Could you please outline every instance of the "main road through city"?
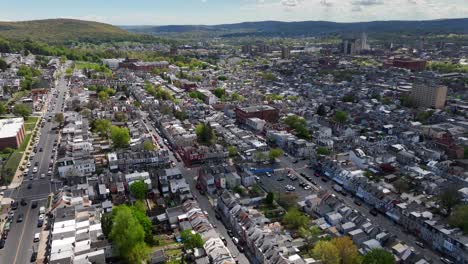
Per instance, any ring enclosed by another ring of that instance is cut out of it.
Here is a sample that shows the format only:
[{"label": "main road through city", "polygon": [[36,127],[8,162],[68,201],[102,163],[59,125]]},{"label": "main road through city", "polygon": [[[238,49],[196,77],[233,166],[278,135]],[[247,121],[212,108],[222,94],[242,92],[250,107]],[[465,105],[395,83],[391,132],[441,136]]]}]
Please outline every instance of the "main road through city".
[{"label": "main road through city", "polygon": [[[60,183],[51,181],[51,176],[47,175],[52,158],[55,159],[55,143],[58,138],[57,130],[51,130],[58,125],[54,120],[55,113],[62,112],[68,88],[66,80],[62,77],[57,82],[56,89],[52,89],[48,99],[49,100],[46,112],[41,114],[45,119],[43,128],[39,123],[40,131],[40,136],[37,145],[37,152],[33,158],[29,170],[28,175],[25,176],[21,185],[15,189],[5,191],[5,196],[13,199],[19,202],[23,198],[27,203],[27,205],[18,205],[18,209],[14,211],[14,216],[10,231],[6,240],[5,247],[0,250],[0,263],[22,264],[29,263],[33,250],[37,252],[37,243],[33,243],[34,234],[40,231],[37,225],[39,215],[38,211],[41,206],[46,206],[48,194],[55,191],[60,187]],[[18,215],[23,214],[23,222],[17,222]],[[31,206],[31,202],[37,202],[37,207],[33,209]],[[33,173],[33,167],[37,167],[37,173]],[[50,116],[51,122],[46,121]],[[32,147],[35,142],[31,142]],[[43,179],[40,175],[44,175]]]}]

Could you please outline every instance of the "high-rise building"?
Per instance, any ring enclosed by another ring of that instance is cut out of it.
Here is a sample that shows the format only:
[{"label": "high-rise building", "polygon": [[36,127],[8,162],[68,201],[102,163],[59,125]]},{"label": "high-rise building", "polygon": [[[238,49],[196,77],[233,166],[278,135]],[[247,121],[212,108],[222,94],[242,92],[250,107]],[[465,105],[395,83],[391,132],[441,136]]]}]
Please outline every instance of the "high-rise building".
[{"label": "high-rise building", "polygon": [[282,46],[281,49],[281,58],[284,59],[289,59],[291,55],[291,51],[290,47],[284,46]]},{"label": "high-rise building", "polygon": [[413,85],[411,97],[418,106],[429,107],[439,109],[444,107],[446,99],[447,91],[447,87],[442,85],[437,85],[430,83],[417,83]]},{"label": "high-rise building", "polygon": [[242,48],[242,53],[245,54],[251,54],[252,52],[252,45],[243,45]]},{"label": "high-rise building", "polygon": [[343,54],[350,55],[358,54],[362,52],[362,51],[369,50],[370,48],[367,42],[367,34],[363,32],[359,38],[344,38],[342,39],[341,50]]}]

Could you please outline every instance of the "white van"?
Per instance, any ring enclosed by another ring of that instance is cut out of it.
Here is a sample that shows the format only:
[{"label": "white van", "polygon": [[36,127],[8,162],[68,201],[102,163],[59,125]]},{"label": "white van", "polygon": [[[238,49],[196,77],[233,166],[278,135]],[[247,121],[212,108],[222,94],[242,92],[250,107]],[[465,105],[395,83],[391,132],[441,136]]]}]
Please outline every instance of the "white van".
[{"label": "white van", "polygon": [[40,233],[35,233],[34,237],[33,242],[39,242],[40,240]]},{"label": "white van", "polygon": [[39,210],[39,214],[45,214],[45,210],[46,210],[44,206],[41,206]]}]

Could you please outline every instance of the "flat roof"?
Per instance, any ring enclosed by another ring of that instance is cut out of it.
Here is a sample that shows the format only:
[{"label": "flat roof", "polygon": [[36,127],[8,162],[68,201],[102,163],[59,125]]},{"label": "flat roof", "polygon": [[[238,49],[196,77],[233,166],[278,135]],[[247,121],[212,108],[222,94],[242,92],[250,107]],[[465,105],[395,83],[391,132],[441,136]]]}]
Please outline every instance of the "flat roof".
[{"label": "flat roof", "polygon": [[23,126],[24,124],[24,119],[22,118],[12,118],[8,119],[0,119],[0,138],[5,138],[16,137],[17,134]]}]

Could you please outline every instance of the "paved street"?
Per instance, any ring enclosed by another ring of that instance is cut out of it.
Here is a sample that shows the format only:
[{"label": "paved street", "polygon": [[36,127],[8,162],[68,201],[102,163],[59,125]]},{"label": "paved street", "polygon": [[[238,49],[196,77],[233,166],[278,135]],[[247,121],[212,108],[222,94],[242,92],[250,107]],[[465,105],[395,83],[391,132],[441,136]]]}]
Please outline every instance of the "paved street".
[{"label": "paved street", "polygon": [[[48,194],[55,191],[60,187],[61,183],[51,183],[51,176],[47,175],[52,158],[55,156],[54,143],[58,136],[52,128],[58,126],[54,119],[55,113],[62,112],[62,105],[65,99],[67,88],[67,82],[62,78],[58,81],[57,91],[57,95],[49,94],[49,100],[48,111],[44,114],[45,124],[40,130],[41,134],[37,147],[37,153],[31,161],[28,175],[24,177],[23,182],[18,188],[5,191],[6,196],[19,201],[24,198],[28,205],[23,206],[19,205],[18,209],[15,212],[15,216],[4,249],[0,250],[0,263],[29,263],[33,248],[37,251],[37,243],[33,243],[34,234],[41,230],[37,226],[39,214],[39,207],[46,206]],[[24,218],[23,222],[17,224],[16,219],[19,214],[23,214]],[[32,209],[30,204],[34,201],[38,202],[37,208]],[[32,172],[37,162],[37,173]],[[47,122],[47,117],[51,117],[51,121]],[[41,178],[42,173],[45,177]]]},{"label": "paved street", "polygon": [[[176,164],[176,167],[180,168],[188,184],[189,184],[193,194],[196,198],[201,209],[208,212],[210,222],[216,225],[216,229],[222,236],[226,238],[227,242],[227,246],[233,256],[238,260],[240,264],[248,264],[249,262],[245,255],[239,252],[237,248],[233,242],[222,222],[216,219],[214,210],[207,196],[201,195],[198,191],[195,186],[194,178],[197,174],[197,168],[186,168],[182,162],[178,162],[174,156],[173,152],[170,150],[170,160]],[[168,149],[168,147],[163,141],[160,135],[156,133],[156,129],[148,117],[142,119],[146,127],[152,131],[151,133],[157,137],[161,147]],[[143,117],[147,115],[143,113]]]}]

